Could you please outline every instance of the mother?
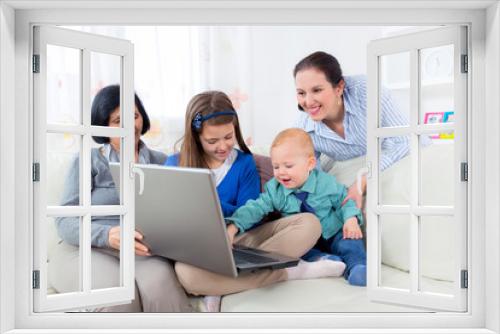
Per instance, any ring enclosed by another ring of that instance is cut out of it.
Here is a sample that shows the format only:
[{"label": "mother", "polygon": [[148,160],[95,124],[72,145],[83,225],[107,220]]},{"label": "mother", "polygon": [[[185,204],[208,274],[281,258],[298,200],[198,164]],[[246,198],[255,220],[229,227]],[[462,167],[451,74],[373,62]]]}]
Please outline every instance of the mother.
[{"label": "mother", "polygon": [[[343,77],[340,65],[335,57],[325,52],[316,52],[304,58],[295,66],[294,73],[298,105],[300,110],[305,112],[300,115],[297,126],[309,133],[312,138],[317,158],[322,153],[335,160],[342,161],[365,155],[367,146],[366,130],[367,108],[367,82],[364,76]],[[382,142],[384,153],[381,157],[380,166],[382,171],[408,154],[409,150],[408,139],[404,137],[385,138]],[[387,91],[382,89],[381,100],[381,127],[388,127],[408,125],[408,120],[396,107]],[[349,199],[353,199],[361,209],[363,196],[366,191],[366,178],[362,177],[362,194],[357,190],[356,183],[350,186],[344,203]]]},{"label": "mother", "polygon": [[[148,249],[141,241],[143,236],[137,231],[135,237],[135,299],[129,304],[101,308],[96,311],[105,312],[190,312],[191,307],[184,291],[178,282],[171,262],[163,258],[150,255]],[[120,219],[117,215],[92,217],[91,227],[92,289],[120,286],[120,262],[119,258],[120,240]],[[78,291],[79,287],[78,279],[69,278],[67,273],[78,272],[79,264],[79,235],[80,223],[78,217],[65,217],[56,219],[58,233],[62,240],[57,246],[50,260],[49,279],[56,290],[60,293]],[[116,205],[121,202],[111,175],[108,162],[118,162],[120,158],[120,138],[93,137],[94,141],[104,145],[91,151],[91,171],[92,177],[91,200],[92,205]],[[120,88],[117,84],[103,88],[97,95],[93,102],[91,112],[92,126],[120,127]],[[135,94],[135,161],[144,164],[163,164],[167,158],[165,154],[149,149],[139,137],[150,129],[149,118],[139,97]],[[77,157],[73,162],[67,177],[61,205],[79,205],[79,158]]]}]

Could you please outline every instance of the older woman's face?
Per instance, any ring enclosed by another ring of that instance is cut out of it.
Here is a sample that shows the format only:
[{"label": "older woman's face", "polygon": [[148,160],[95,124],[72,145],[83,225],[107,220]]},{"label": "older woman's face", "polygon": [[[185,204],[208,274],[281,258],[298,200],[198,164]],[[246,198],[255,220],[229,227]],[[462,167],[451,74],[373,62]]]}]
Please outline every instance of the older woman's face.
[{"label": "older woman's face", "polygon": [[[143,126],[143,119],[136,105],[135,110],[135,126],[134,124],[135,132],[135,142],[137,143],[139,142]],[[110,115],[108,125],[110,127],[120,127],[120,109],[118,106]],[[120,138],[110,138],[110,143],[115,147],[120,148]]]}]

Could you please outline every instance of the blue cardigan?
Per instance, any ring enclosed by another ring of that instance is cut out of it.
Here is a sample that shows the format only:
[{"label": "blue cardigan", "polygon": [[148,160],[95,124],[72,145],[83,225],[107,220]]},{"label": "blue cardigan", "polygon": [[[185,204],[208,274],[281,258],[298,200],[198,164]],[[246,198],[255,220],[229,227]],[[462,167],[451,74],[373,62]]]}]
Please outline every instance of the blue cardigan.
[{"label": "blue cardigan", "polygon": [[[217,190],[221,205],[224,217],[228,217],[232,215],[236,209],[243,205],[250,199],[256,199],[260,193],[260,179],[253,156],[237,149],[238,155],[225,177],[217,187]],[[168,157],[164,166],[178,166],[179,154],[175,154]]]}]

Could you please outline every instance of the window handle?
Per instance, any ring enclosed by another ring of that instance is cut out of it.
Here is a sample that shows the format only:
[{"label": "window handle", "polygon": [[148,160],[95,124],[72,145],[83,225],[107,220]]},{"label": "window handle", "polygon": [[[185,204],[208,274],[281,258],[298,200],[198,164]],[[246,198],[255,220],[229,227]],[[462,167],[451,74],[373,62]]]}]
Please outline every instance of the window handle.
[{"label": "window handle", "polygon": [[133,179],[134,179],[136,173],[139,177],[139,195],[141,195],[143,194],[144,186],[144,174],[143,170],[135,165],[135,163],[131,162],[130,165],[130,178]]},{"label": "window handle", "polygon": [[367,178],[371,177],[371,164],[369,161],[366,166],[361,168],[357,171],[356,180],[356,184],[358,192],[361,196],[363,194],[362,185],[361,178],[362,180],[363,175],[367,175]]}]

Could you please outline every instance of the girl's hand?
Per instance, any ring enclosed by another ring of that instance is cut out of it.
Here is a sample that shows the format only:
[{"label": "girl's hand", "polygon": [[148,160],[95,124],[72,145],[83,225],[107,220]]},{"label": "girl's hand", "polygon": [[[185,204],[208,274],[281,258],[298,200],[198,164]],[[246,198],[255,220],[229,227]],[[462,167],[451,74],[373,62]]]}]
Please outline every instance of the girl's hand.
[{"label": "girl's hand", "polygon": [[[120,249],[121,240],[120,235],[120,226],[113,226],[109,231],[108,239],[108,243],[110,247],[118,250]],[[150,256],[151,254],[148,248],[140,241],[144,238],[142,234],[135,230],[135,254],[141,256]]]},{"label": "girl's hand", "polygon": [[343,238],[346,239],[362,239],[363,235],[357,219],[356,217],[351,217],[344,223],[343,228]]},{"label": "girl's hand", "polygon": [[230,243],[231,247],[232,246],[234,242],[234,238],[235,236],[238,232],[238,228],[235,224],[231,224],[227,226],[227,231],[228,239]]}]

